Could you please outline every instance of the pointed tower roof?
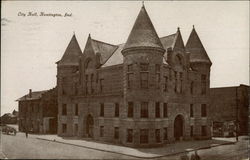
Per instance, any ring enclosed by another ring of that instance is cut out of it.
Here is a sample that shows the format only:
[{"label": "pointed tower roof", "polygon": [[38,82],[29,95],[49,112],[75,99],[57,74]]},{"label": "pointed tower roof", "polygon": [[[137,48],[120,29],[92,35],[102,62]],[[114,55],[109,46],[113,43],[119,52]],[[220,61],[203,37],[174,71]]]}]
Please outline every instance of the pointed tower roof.
[{"label": "pointed tower roof", "polygon": [[164,49],[158,36],[152,23],[144,6],[145,5],[143,5],[136,20],[125,45],[123,49],[133,48],[142,47],[152,47],[157,48]]},{"label": "pointed tower roof", "polygon": [[61,59],[61,60],[57,62],[59,66],[60,65],[78,65],[79,59],[79,58],[82,54],[82,52],[77,40],[75,34],[74,34],[64,53],[64,54]]},{"label": "pointed tower roof", "polygon": [[203,46],[201,41],[194,27],[193,28],[193,29],[190,35],[186,45],[186,49],[190,52],[190,61],[191,63],[196,62],[200,62],[207,63],[211,65],[212,64],[210,59],[209,58],[205,49]]}]

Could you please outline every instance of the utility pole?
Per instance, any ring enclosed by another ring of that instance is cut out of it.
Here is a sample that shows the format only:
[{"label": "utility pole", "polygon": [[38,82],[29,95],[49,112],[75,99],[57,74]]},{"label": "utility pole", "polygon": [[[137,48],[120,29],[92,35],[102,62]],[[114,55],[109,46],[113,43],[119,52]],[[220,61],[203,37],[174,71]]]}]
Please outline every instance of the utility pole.
[{"label": "utility pole", "polygon": [[236,140],[238,143],[238,97],[237,88],[238,88],[236,85]]}]

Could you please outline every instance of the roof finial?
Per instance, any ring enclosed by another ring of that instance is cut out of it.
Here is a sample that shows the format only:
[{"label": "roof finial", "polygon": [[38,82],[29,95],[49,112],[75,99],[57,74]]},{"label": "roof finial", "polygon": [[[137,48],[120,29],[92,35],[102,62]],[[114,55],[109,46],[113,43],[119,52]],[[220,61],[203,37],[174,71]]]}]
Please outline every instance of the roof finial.
[{"label": "roof finial", "polygon": [[193,29],[195,29],[195,26],[193,24]]},{"label": "roof finial", "polygon": [[91,38],[91,34],[89,33],[88,37]]},{"label": "roof finial", "polygon": [[144,7],[144,1],[142,1],[142,7]]},{"label": "roof finial", "polygon": [[177,30],[180,31],[180,27],[177,27]]},{"label": "roof finial", "polygon": [[75,35],[75,31],[73,31],[73,35]]}]

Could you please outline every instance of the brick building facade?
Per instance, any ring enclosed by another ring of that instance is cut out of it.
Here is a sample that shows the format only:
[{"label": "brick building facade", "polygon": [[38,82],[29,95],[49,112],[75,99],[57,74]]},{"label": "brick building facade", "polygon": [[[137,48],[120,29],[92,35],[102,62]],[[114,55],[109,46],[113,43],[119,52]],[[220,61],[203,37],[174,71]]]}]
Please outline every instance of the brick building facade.
[{"label": "brick building facade", "polygon": [[18,122],[19,131],[25,132],[27,129],[29,132],[38,133],[57,133],[57,116],[58,112],[57,95],[57,88],[54,88],[50,90],[32,92],[30,89],[29,94],[28,94],[18,99],[18,105],[19,109]]},{"label": "brick building facade", "polygon": [[199,139],[206,139],[211,137],[210,129],[211,125],[209,105],[210,68],[212,64],[194,28],[191,33],[186,45],[184,45],[179,27],[176,33],[165,37],[159,38],[149,17],[143,5],[138,16],[126,43],[118,45],[110,44],[93,39],[89,36],[83,52],[81,50],[74,34],[61,60],[57,62],[58,111],[58,136],[65,136],[89,137],[95,140],[121,144],[134,147],[153,146],[158,146],[178,140]]},{"label": "brick building facade", "polygon": [[249,86],[245,85],[242,85],[238,86],[226,87],[210,88],[211,103],[210,110],[214,112],[211,115],[211,119],[216,122],[222,122],[231,121],[238,122],[238,131],[239,135],[247,135],[248,131],[248,127],[249,103]]}]

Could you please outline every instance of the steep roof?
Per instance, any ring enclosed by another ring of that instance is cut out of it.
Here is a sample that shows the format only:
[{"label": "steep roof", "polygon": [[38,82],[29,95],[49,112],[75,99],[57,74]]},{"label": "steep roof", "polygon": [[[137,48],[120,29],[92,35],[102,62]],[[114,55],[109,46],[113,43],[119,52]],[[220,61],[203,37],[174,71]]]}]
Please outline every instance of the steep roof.
[{"label": "steep roof", "polygon": [[82,52],[77,40],[75,34],[74,34],[64,53],[64,54],[61,59],[61,60],[57,62],[59,66],[60,65],[78,65],[79,61],[79,58],[82,54]]},{"label": "steep roof", "polygon": [[96,55],[97,54],[100,54],[100,64],[104,64],[112,55],[118,47],[117,45],[114,45],[99,41],[92,39],[91,38],[92,42],[92,44],[91,42],[94,51]]},{"label": "steep roof", "polygon": [[186,45],[186,49],[190,52],[190,60],[191,64],[193,62],[202,62],[207,63],[211,65],[212,64],[210,59],[209,58],[205,49],[203,46],[201,41],[194,27],[190,35]]},{"label": "steep roof", "polygon": [[27,94],[20,98],[15,101],[19,101],[32,100],[40,99],[44,93],[48,91],[49,90],[42,90],[44,91],[39,91],[31,92],[31,97],[29,97],[29,94]]},{"label": "steep roof", "polygon": [[[125,43],[118,45],[118,49],[115,50],[115,51],[107,61],[108,62],[104,63],[103,67],[110,66],[120,64],[124,63],[123,62],[123,56],[121,52],[123,49],[125,45]],[[162,43],[165,50],[166,50],[171,47],[173,48],[175,44],[176,37],[176,33],[174,34],[173,34],[160,38],[161,43]],[[167,59],[167,52],[165,52],[164,57],[166,61]]]},{"label": "steep roof", "polygon": [[132,29],[123,49],[133,48],[138,47],[152,47],[164,49],[152,23],[144,6],[142,6],[142,7]]}]

